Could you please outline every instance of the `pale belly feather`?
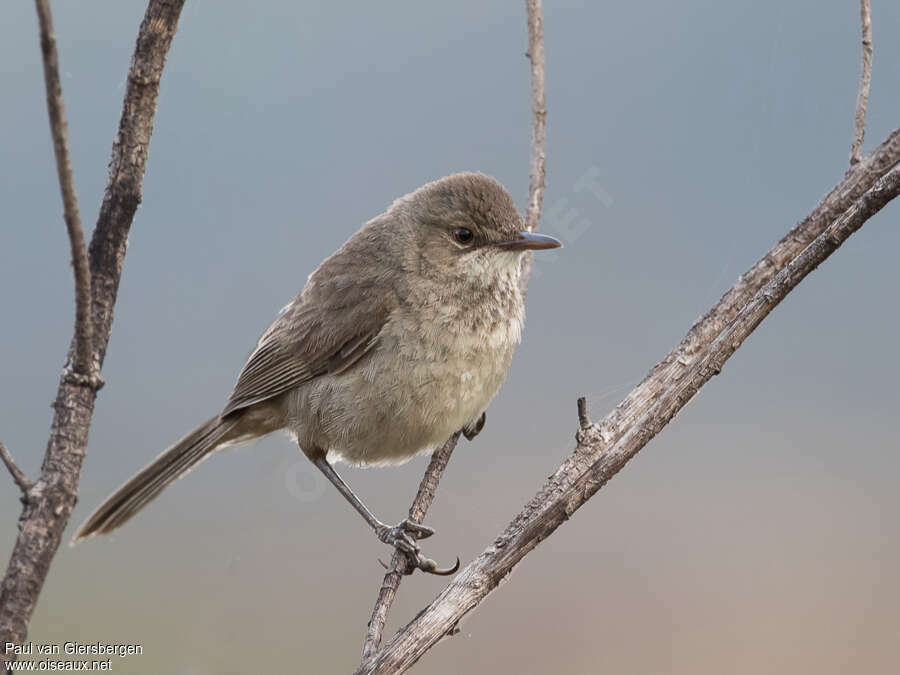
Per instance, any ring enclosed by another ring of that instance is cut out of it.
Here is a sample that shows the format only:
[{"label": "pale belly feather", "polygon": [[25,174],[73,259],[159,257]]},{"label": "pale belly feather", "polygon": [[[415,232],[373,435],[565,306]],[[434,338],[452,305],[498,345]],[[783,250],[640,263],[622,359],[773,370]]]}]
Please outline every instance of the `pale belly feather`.
[{"label": "pale belly feather", "polygon": [[432,451],[455,432],[477,420],[496,394],[506,377],[515,347],[520,338],[523,317],[520,309],[505,321],[494,323],[486,330],[476,330],[464,321],[440,322],[429,329],[415,323],[411,316],[398,312],[380,333],[377,345],[356,367],[340,375],[319,377],[290,397],[288,415],[292,432],[303,447],[317,447],[327,451],[329,460],[368,465],[403,463],[419,453]]}]

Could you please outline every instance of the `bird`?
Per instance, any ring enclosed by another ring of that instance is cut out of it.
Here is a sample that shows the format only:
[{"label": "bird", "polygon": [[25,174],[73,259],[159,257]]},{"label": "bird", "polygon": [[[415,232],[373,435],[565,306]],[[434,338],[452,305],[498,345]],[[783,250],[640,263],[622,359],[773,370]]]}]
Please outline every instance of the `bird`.
[{"label": "bird", "polygon": [[163,452],[104,501],[79,528],[71,543],[117,530],[170,485],[215,451],[251,441],[279,430],[286,430],[303,452],[365,520],[381,541],[407,554],[413,568],[436,574],[453,574],[460,564],[444,570],[422,554],[418,541],[434,534],[434,529],[407,519],[392,527],[379,520],[333,468],[338,461],[359,466],[397,465],[440,446],[458,431],[471,440],[484,426],[487,408],[506,378],[516,345],[520,342],[524,323],[523,258],[530,251],[561,247],[556,238],[528,231],[507,190],[496,180],[481,173],[463,172],[437,179],[394,201],[386,211],[367,222],[309,276],[306,285],[261,335],[222,410]]}]

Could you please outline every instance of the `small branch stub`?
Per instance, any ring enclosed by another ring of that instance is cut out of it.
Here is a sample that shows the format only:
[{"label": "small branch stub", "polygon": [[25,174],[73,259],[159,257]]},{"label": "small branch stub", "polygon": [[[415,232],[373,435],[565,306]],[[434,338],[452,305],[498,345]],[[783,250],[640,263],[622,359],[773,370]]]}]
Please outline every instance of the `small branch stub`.
[{"label": "small branch stub", "polygon": [[23,493],[23,498],[27,499],[30,491],[33,485],[28,479],[24,472],[19,468],[3,443],[0,440],[0,457],[10,473],[14,481]]},{"label": "small branch stub", "polygon": [[579,427],[575,434],[575,439],[578,446],[587,446],[590,442],[590,436],[589,432],[594,427],[588,412],[585,397],[581,397],[577,399],[577,411]]},{"label": "small branch stub", "polygon": [[580,428],[582,430],[588,429],[592,424],[587,410],[585,397],[581,397],[577,399],[577,410]]},{"label": "small branch stub", "polygon": [[65,367],[63,378],[63,382],[71,385],[88,388],[96,392],[103,388],[105,382],[99,372],[99,369],[94,365],[91,370],[90,374],[83,374],[75,371],[70,364]]}]

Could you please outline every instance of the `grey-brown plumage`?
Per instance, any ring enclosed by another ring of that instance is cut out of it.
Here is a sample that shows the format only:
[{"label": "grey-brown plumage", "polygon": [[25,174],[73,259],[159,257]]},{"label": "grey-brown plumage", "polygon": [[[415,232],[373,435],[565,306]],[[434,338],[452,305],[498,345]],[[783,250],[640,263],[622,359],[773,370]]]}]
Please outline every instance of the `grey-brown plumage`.
[{"label": "grey-brown plumage", "polygon": [[362,514],[381,537],[418,557],[418,549],[405,532],[426,536],[430,531],[405,524],[391,529],[378,522],[334,472],[330,463],[340,460],[363,465],[399,463],[439,445],[458,429],[476,430],[489,403],[504,380],[523,325],[524,306],[519,284],[521,257],[525,250],[560,246],[553,238],[522,232],[523,223],[504,187],[482,174],[460,173],[432,182],[395,201],[387,211],[368,222],[310,276],[307,285],[262,335],[222,412],[172,446],[104,502],[76,534],[75,540],[115,530],[173,482],[218,448],[251,440],[279,429],[289,430],[303,450]]}]

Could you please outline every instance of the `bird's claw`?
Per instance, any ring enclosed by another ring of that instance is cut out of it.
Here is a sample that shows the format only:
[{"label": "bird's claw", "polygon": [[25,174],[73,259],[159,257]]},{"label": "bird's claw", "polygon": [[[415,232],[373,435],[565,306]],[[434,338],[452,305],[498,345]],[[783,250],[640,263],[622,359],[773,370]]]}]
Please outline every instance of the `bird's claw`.
[{"label": "bird's claw", "polygon": [[464,436],[468,441],[472,441],[476,437],[477,437],[484,427],[486,422],[486,412],[483,412],[481,415],[472,425],[464,427],[461,431]]},{"label": "bird's claw", "polygon": [[455,574],[460,569],[460,560],[458,556],[455,563],[451,568],[439,568],[434,560],[421,556],[417,556],[416,562],[416,567],[424,572],[441,576],[447,576]]},{"label": "bird's claw", "polygon": [[419,548],[415,540],[428,538],[435,533],[434,529],[414,522],[408,518],[393,527],[382,525],[376,528],[376,534],[382,542],[400,549],[417,552]]},{"label": "bird's claw", "polygon": [[408,518],[402,521],[395,527],[400,529],[404,532],[413,535],[414,539],[418,540],[427,538],[433,535],[435,531],[433,528],[417,523]]},{"label": "bird's claw", "polygon": [[394,527],[384,526],[376,528],[376,534],[381,541],[404,553],[412,564],[410,574],[415,568],[427,573],[444,576],[454,574],[459,568],[460,562],[458,557],[455,565],[449,568],[440,568],[435,561],[420,554],[420,547],[415,540],[430,537],[435,533],[434,529],[414,522],[409,519],[406,519]]}]

